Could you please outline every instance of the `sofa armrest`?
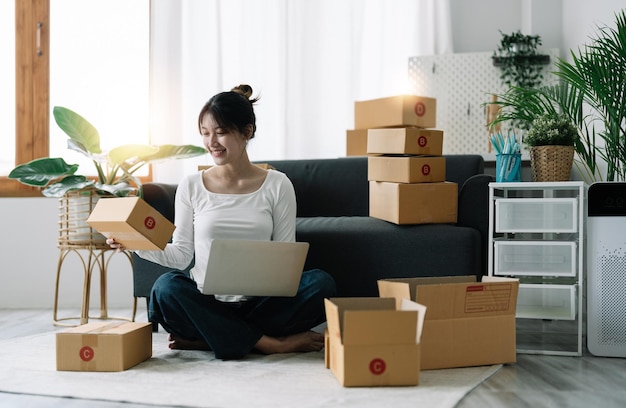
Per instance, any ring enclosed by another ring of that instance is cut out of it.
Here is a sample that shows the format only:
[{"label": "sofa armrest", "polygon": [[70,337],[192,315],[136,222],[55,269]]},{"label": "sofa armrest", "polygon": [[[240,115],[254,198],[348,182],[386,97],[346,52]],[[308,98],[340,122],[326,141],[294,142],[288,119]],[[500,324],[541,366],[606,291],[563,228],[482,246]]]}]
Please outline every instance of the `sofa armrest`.
[{"label": "sofa armrest", "polygon": [[[135,297],[149,297],[153,284],[160,275],[173,269],[165,267],[144,259],[133,253],[132,255],[133,263],[133,292]],[[174,206],[177,184],[153,183],[147,183],[142,186],[144,200],[170,221],[174,223]],[[186,271],[190,270],[187,267]]]},{"label": "sofa armrest", "polygon": [[474,228],[480,232],[483,250],[482,259],[482,268],[483,274],[487,274],[487,259],[489,218],[489,185],[494,179],[491,175],[483,174],[477,174],[467,179],[461,187],[459,191],[458,204],[458,214],[457,225],[461,226]]},{"label": "sofa armrest", "polygon": [[177,184],[153,183],[147,183],[142,186],[143,195],[143,199],[171,222],[174,222],[174,208],[175,196],[177,188]]}]

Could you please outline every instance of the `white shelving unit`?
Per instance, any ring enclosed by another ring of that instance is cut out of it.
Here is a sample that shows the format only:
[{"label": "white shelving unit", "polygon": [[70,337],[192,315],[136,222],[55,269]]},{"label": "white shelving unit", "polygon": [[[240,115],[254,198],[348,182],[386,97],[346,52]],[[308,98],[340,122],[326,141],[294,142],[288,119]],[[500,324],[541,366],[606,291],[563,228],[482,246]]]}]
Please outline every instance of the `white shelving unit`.
[{"label": "white shelving unit", "polygon": [[569,181],[565,182],[534,182],[490,183],[488,274],[492,276],[508,276],[520,279],[516,316],[517,348],[518,353],[582,356],[583,339],[584,255],[584,223],[586,186],[583,182]]}]

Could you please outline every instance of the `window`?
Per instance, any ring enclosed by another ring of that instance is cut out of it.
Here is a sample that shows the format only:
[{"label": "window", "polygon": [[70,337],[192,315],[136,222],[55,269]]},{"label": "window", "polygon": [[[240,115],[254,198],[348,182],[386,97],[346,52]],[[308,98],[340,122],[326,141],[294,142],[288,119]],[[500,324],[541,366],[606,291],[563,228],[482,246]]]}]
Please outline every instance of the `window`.
[{"label": "window", "polygon": [[[0,84],[2,88],[9,86],[9,92],[3,92],[3,114],[13,115],[2,122],[15,123],[14,129],[3,129],[3,153],[0,157],[0,196],[40,195],[38,191],[10,180],[6,176],[16,163],[24,163],[39,157],[62,157],[69,163],[79,163],[79,174],[91,175],[93,167],[85,157],[67,149],[67,136],[58,128],[51,114],[53,105],[61,105],[73,110],[85,117],[99,130],[103,150],[127,143],[149,143],[149,35],[150,1],[103,0],[86,2],[79,0],[17,0],[2,3],[2,30],[7,26],[14,30],[14,47],[2,32],[0,52],[15,58],[6,58],[14,67],[15,74],[11,84]],[[14,133],[15,146],[11,149],[4,149],[6,143]],[[3,23],[13,17],[9,25]]]},{"label": "window", "polygon": [[[149,1],[107,0],[96,1],[72,0],[50,0],[51,31],[50,36],[50,106],[64,106],[80,114],[92,123],[99,132],[103,150],[107,151],[116,146],[131,143],[149,144]],[[95,170],[89,159],[79,153],[67,150],[67,136],[58,127],[51,116],[50,127],[50,157],[64,157],[68,163],[80,164],[78,174],[95,175]]]}]

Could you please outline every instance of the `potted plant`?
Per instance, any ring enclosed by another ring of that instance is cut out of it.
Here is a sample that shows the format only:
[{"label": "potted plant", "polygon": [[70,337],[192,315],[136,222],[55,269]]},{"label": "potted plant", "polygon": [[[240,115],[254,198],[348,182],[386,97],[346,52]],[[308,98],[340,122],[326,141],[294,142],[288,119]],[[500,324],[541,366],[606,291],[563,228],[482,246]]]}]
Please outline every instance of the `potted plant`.
[{"label": "potted plant", "polygon": [[60,198],[59,247],[64,248],[78,246],[104,245],[104,237],[88,226],[86,220],[100,198],[104,196],[121,197],[132,195],[142,196],[141,181],[133,174],[146,164],[169,159],[187,158],[206,154],[206,150],[202,147],[191,145],[162,145],[158,146],[130,144],[117,147],[105,152],[101,149],[99,133],[91,123],[75,112],[64,107],[56,106],[52,111],[57,124],[69,137],[68,148],[91,158],[98,176],[94,178],[76,174],[79,164],[69,164],[62,158],[40,158],[17,166],[9,173],[9,178],[15,179],[24,184],[41,188],[43,196]]},{"label": "potted plant", "polygon": [[541,182],[550,181],[568,181],[570,177],[574,155],[574,147],[579,132],[567,115],[548,113],[534,119],[523,141],[530,149],[530,157],[533,180]]},{"label": "potted plant", "polygon": [[89,189],[94,189],[103,194],[110,194],[116,196],[141,195],[141,181],[133,174],[146,164],[163,160],[186,158],[207,154],[203,147],[191,145],[165,145],[157,146],[130,144],[117,147],[105,152],[101,149],[99,133],[91,123],[75,112],[64,107],[56,106],[53,110],[53,115],[57,124],[68,136],[68,149],[76,151],[92,159],[97,173],[96,180],[77,174],[78,164],[67,164],[63,158],[40,158],[17,166],[10,172],[9,177],[27,185],[43,188],[42,194],[47,197],[61,197],[70,191]]}]

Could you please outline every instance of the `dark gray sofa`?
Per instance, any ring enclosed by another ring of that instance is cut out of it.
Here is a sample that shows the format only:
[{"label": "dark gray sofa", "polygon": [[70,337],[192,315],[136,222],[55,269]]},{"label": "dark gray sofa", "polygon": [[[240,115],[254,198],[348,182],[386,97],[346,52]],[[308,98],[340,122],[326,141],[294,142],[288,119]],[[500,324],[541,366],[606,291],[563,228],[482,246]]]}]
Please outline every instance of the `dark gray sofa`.
[{"label": "dark gray sofa", "polygon": [[[486,247],[488,223],[488,184],[493,178],[484,173],[484,160],[480,155],[447,155],[446,160],[446,180],[459,183],[458,220],[456,224],[398,225],[369,216],[369,183],[367,179],[367,157],[351,157],[331,159],[286,160],[265,162],[286,174],[293,183],[298,203],[297,220],[297,240],[311,243],[305,269],[320,268],[330,273],[336,281],[340,296],[377,296],[377,280],[383,278],[464,275],[486,275]],[[168,218],[173,220],[176,185],[149,183],[144,185],[144,199]],[[167,269],[133,255],[134,296],[148,297],[154,280]]]}]

